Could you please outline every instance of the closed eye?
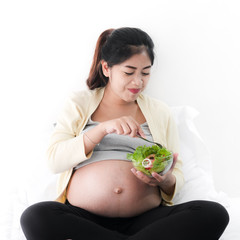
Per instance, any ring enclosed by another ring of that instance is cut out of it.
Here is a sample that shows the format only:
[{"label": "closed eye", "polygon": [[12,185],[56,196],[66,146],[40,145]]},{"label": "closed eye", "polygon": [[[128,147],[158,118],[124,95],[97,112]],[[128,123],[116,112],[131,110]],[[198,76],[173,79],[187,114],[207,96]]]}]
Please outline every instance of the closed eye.
[{"label": "closed eye", "polygon": [[129,73],[127,72],[123,72],[127,75],[133,75],[135,73],[133,72]]},{"label": "closed eye", "polygon": [[[129,76],[134,74],[134,72],[128,73],[130,72],[124,72],[125,74]],[[149,75],[151,73],[143,73],[142,71],[142,75],[145,76]]]}]

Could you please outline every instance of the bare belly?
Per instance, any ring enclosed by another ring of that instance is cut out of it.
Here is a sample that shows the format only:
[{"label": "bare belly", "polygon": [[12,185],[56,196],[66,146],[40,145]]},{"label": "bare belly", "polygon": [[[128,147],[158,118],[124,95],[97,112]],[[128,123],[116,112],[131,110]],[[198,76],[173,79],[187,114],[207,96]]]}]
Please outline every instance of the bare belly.
[{"label": "bare belly", "polygon": [[116,160],[108,160],[90,164],[79,169],[74,173],[69,183],[67,191],[67,199],[72,205],[83,208],[93,213],[109,217],[128,217],[135,216],[153,208],[158,206],[161,202],[161,198],[157,187],[152,187],[144,183],[140,180],[131,172],[132,164],[131,162]]}]

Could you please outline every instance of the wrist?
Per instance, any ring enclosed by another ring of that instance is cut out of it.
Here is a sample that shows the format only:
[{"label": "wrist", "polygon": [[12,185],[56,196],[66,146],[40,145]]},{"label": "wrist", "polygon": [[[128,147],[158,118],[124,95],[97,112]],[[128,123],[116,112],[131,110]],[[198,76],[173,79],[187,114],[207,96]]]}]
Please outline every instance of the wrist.
[{"label": "wrist", "polygon": [[102,122],[98,124],[96,128],[98,129],[99,133],[102,138],[106,136],[108,134],[104,125],[104,122]]},{"label": "wrist", "polygon": [[159,186],[162,191],[168,195],[174,194],[173,193],[175,189],[176,181],[176,180],[175,176],[172,174],[170,174],[170,176],[160,183]]},{"label": "wrist", "polygon": [[101,142],[102,138],[106,135],[102,129],[99,123],[97,126],[92,128],[88,131],[84,133],[84,137],[87,141],[89,143],[92,145],[97,145]]},{"label": "wrist", "polygon": [[87,141],[91,141],[89,142],[95,145],[98,145],[99,143],[94,142],[88,135],[85,131],[84,136],[89,140]]}]

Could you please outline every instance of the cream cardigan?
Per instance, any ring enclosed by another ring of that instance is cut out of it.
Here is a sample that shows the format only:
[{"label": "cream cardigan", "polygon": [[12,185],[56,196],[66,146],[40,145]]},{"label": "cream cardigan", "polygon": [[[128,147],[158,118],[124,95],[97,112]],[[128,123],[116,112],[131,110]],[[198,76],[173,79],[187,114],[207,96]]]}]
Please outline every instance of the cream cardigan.
[{"label": "cream cardigan", "polygon": [[[57,192],[58,196],[57,201],[64,203],[66,199],[66,189],[72,174],[73,168],[79,163],[90,158],[92,154],[92,152],[86,156],[85,154],[82,130],[83,130],[89,118],[94,112],[98,106],[103,96],[105,88],[98,88],[94,90],[86,90],[78,92],[72,94],[66,102],[53,133],[50,139],[50,143],[47,152],[48,161],[50,169],[55,173],[61,173],[59,177]],[[179,153],[178,132],[168,106],[160,101],[149,97],[144,94],[142,94],[138,97],[137,102],[148,124],[153,137],[154,141],[158,142],[173,152]],[[178,160],[173,171],[176,178],[176,184],[174,194],[170,196],[161,191],[161,195],[166,205],[172,204],[172,199],[182,186],[184,182],[183,175],[181,169],[182,164],[181,160]]]}]

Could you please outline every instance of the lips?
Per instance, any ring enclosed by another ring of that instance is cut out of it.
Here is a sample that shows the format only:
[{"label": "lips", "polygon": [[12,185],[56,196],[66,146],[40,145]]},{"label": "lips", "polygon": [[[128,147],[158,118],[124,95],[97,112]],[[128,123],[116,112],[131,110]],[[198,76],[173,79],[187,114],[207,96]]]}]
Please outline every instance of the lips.
[{"label": "lips", "polygon": [[141,90],[139,89],[135,89],[131,88],[133,89],[127,89],[134,94],[136,94]]}]

